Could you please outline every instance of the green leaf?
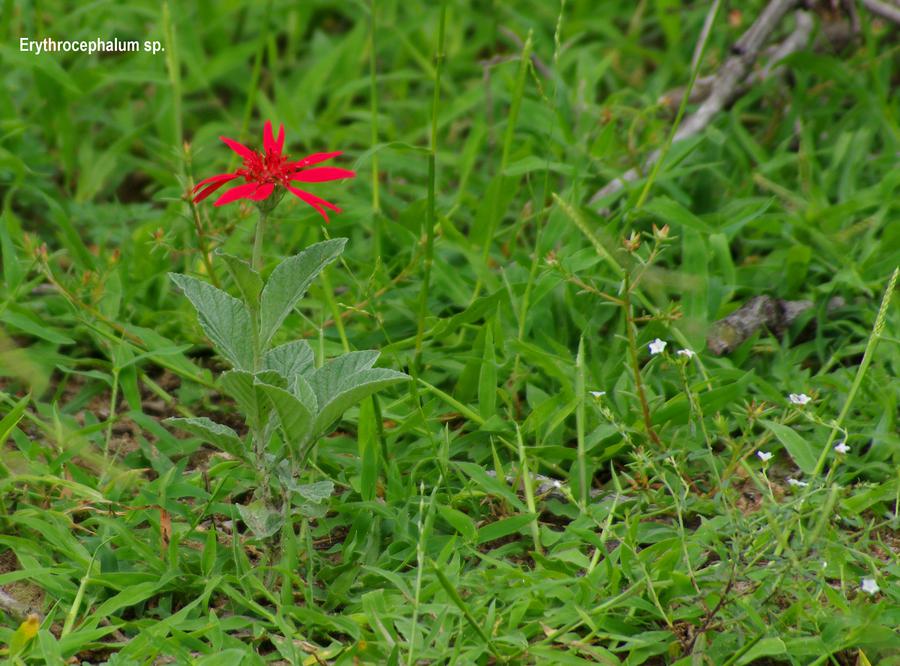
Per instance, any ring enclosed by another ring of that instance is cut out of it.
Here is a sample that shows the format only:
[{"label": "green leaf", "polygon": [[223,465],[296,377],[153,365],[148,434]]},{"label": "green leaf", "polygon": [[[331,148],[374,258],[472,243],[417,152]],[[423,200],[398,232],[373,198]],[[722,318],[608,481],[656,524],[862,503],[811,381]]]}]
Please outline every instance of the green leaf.
[{"label": "green leaf", "polygon": [[506,518],[484,525],[478,531],[478,545],[482,544],[519,532],[536,519],[536,514],[521,514]]},{"label": "green leaf", "polygon": [[464,513],[453,508],[442,505],[437,505],[438,514],[468,541],[474,541],[477,537],[477,531],[471,518]]},{"label": "green leaf", "polygon": [[29,394],[19,400],[13,407],[0,421],[0,447],[4,446],[12,432],[23,416],[31,398]]},{"label": "green leaf", "polygon": [[261,388],[265,384],[257,384],[253,374],[240,370],[233,370],[225,373],[219,379],[222,389],[236,401],[240,410],[252,429],[257,429],[267,424],[272,407],[264,392]]},{"label": "green leaf", "polygon": [[484,345],[479,374],[478,393],[479,410],[483,418],[487,419],[494,415],[496,408],[497,386],[497,371],[493,332],[493,325],[489,322],[485,327]]},{"label": "green leaf", "polygon": [[800,435],[790,427],[767,420],[762,420],[763,425],[772,432],[783,445],[799,468],[806,474],[811,474],[815,472],[818,460],[812,446]]},{"label": "green leaf", "polygon": [[659,218],[664,222],[691,229],[707,234],[716,231],[705,222],[679,203],[664,196],[657,196],[644,206],[644,210]]},{"label": "green leaf", "polygon": [[337,421],[346,410],[363,399],[383,388],[410,379],[406,374],[382,368],[372,368],[346,377],[341,386],[324,405],[320,406],[314,429],[317,437],[327,433],[328,429]]},{"label": "green leaf", "polygon": [[787,651],[787,647],[783,641],[779,638],[771,637],[773,638],[764,638],[760,640],[737,661],[738,665],[750,664],[763,657],[770,656],[784,655]]},{"label": "green leaf", "polygon": [[281,513],[268,507],[260,500],[256,500],[248,505],[237,504],[236,506],[243,521],[257,539],[265,539],[274,535],[281,528],[282,518]]},{"label": "green leaf", "polygon": [[349,376],[373,367],[379,356],[379,351],[357,351],[348,353],[330,360],[312,374],[308,380],[317,397],[319,405],[324,405],[335,395],[346,388],[346,383]]},{"label": "green leaf", "polygon": [[35,337],[57,345],[70,345],[75,343],[75,340],[59,332],[48,325],[48,323],[40,320],[30,313],[26,313],[23,311],[13,311],[14,305],[12,308],[0,313],[0,321]]},{"label": "green leaf", "polygon": [[284,389],[266,384],[257,383],[255,387],[263,393],[277,414],[283,430],[288,441],[297,452],[302,454],[304,448],[315,436],[313,429],[317,408],[316,398],[309,386],[302,377],[298,377],[298,390],[296,395]]},{"label": "green leaf", "polygon": [[314,367],[314,352],[308,343],[302,339],[281,345],[266,352],[263,358],[263,367],[276,372],[287,381],[287,385],[291,391],[295,390],[296,378],[307,374]]},{"label": "green leaf", "polygon": [[330,480],[324,480],[309,484],[296,485],[290,489],[300,494],[305,499],[319,505],[322,501],[326,500],[332,496],[334,492],[334,483]]},{"label": "green leaf", "polygon": [[376,412],[373,397],[362,401],[359,412],[357,434],[357,441],[360,476],[360,494],[364,500],[371,501],[375,499],[380,462],[376,416]]},{"label": "green leaf", "polygon": [[262,291],[260,305],[260,340],[261,348],[266,348],[280,325],[305,293],[312,282],[324,268],[339,257],[348,239],[340,238],[314,244],[302,252],[284,260],[274,269]]},{"label": "green leaf", "polygon": [[205,416],[195,418],[171,418],[165,419],[164,423],[183,430],[200,437],[220,449],[239,458],[244,458],[246,454],[244,443],[233,429],[225,425],[213,421]]},{"label": "green leaf", "polygon": [[228,271],[242,295],[246,304],[252,312],[258,310],[260,294],[263,288],[263,280],[257,271],[253,269],[249,263],[234,256],[217,249],[215,255],[223,259]]},{"label": "green leaf", "polygon": [[197,311],[200,323],[204,331],[221,354],[228,359],[235,368],[248,371],[253,365],[252,330],[250,313],[245,305],[230,295],[202,281],[185,275],[170,273],[170,278],[180,287]]}]

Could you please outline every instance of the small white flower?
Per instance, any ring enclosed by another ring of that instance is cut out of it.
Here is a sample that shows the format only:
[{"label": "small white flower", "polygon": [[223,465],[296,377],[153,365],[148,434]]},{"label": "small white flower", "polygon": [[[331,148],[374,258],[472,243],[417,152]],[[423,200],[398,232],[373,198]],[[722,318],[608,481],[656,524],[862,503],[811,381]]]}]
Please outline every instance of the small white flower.
[{"label": "small white flower", "polygon": [[863,578],[861,582],[861,590],[871,595],[877,594],[881,590],[874,578]]},{"label": "small white flower", "polygon": [[828,568],[827,567],[828,564],[827,561],[822,560],[824,561],[821,562],[821,566],[823,570]]},{"label": "small white flower", "polygon": [[763,462],[767,462],[768,461],[772,458],[774,454],[770,452],[761,451],[757,451],[757,455]]},{"label": "small white flower", "polygon": [[595,398],[599,398],[606,394],[606,391],[590,391],[591,396]]},{"label": "small white flower", "polygon": [[835,445],[833,450],[840,454],[846,454],[850,452],[851,448],[843,441],[842,441]]},{"label": "small white flower", "polygon": [[805,394],[798,394],[792,393],[788,396],[791,403],[802,406],[806,404],[811,401],[811,397]]},{"label": "small white flower", "polygon": [[807,487],[809,484],[806,482],[794,478],[790,478],[786,480],[788,484],[795,487]]},{"label": "small white flower", "polygon": [[651,356],[652,355],[656,355],[662,353],[667,345],[667,342],[660,339],[661,338],[657,338],[648,345]]},{"label": "small white flower", "polygon": [[685,348],[677,351],[676,355],[685,357],[690,358],[694,357],[696,355],[694,351],[690,349]]}]

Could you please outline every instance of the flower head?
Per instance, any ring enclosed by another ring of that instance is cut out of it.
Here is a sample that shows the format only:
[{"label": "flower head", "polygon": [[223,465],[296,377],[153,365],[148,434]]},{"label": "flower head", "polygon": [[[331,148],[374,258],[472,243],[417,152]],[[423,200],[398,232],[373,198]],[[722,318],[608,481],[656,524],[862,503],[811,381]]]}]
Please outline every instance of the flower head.
[{"label": "flower head", "polygon": [[757,455],[763,462],[767,462],[772,458],[774,454],[770,452],[761,451],[757,451]]},{"label": "flower head", "polygon": [[812,398],[805,394],[799,394],[791,393],[788,397],[790,402],[796,405],[803,406],[810,402]]},{"label": "flower head", "polygon": [[335,167],[307,168],[340,155],[341,151],[326,153],[314,153],[298,161],[290,161],[288,155],[283,152],[284,140],[284,126],[280,125],[277,139],[273,135],[271,121],[266,121],[263,134],[263,152],[255,152],[238,142],[223,136],[219,138],[243,159],[243,166],[234,172],[215,175],[200,182],[193,189],[193,201],[197,203],[205,199],[227,183],[236,179],[243,179],[243,183],[230,188],[215,201],[214,206],[220,206],[243,198],[256,202],[262,202],[275,195],[273,206],[283,193],[282,189],[290,192],[311,206],[328,222],[327,208],[340,213],[339,207],[310,193],[292,186],[293,181],[311,183],[355,177],[355,172]]},{"label": "flower head", "polygon": [[693,350],[685,348],[676,351],[676,355],[688,358],[693,358],[696,354]]},{"label": "flower head", "polygon": [[806,482],[794,478],[790,478],[786,480],[788,484],[795,487],[807,487],[809,484]]},{"label": "flower head", "polygon": [[881,590],[874,578],[869,577],[861,579],[861,590],[871,595],[877,594]]},{"label": "flower head", "polygon": [[656,355],[662,353],[667,345],[667,342],[660,339],[661,338],[657,338],[648,344],[649,350],[651,355]]},{"label": "flower head", "polygon": [[840,454],[848,454],[851,449],[843,440],[834,446],[834,451]]},{"label": "flower head", "polygon": [[598,391],[594,390],[596,391],[590,391],[591,396],[595,398],[599,398],[606,394],[606,391]]}]

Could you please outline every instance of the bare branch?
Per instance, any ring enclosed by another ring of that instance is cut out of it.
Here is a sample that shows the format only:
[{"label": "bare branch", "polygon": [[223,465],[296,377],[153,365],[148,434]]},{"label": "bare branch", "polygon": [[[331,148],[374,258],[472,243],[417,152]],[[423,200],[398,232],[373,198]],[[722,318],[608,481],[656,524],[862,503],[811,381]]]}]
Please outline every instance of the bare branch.
[{"label": "bare branch", "polygon": [[[732,54],[718,71],[711,85],[711,92],[698,109],[685,119],[675,134],[673,142],[677,142],[695,135],[705,128],[720,111],[740,94],[741,86],[761,52],[766,40],[777,27],[787,12],[796,4],[798,0],[772,0],[732,48]],[[637,169],[631,169],[621,177],[613,180],[595,194],[591,199],[591,204],[622,189],[627,182],[635,181],[641,176]],[[644,169],[654,164],[659,157],[659,151],[654,151],[644,165]],[[801,32],[798,24],[798,30],[785,41],[791,41],[797,32]],[[798,18],[806,13],[797,11]],[[809,41],[808,32],[804,44]],[[811,19],[809,23],[811,33]]]}]

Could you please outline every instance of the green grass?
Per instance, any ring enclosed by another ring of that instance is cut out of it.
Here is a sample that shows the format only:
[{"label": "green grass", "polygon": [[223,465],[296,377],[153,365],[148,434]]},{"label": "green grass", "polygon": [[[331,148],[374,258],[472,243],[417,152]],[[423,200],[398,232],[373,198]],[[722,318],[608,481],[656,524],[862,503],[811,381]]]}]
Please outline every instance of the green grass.
[{"label": "green grass", "polygon": [[[641,2],[329,2],[67,3],[2,3],[0,127],[0,591],[18,601],[0,615],[0,649],[7,647],[25,612],[38,611],[42,628],[17,658],[27,663],[378,664],[898,664],[900,651],[900,312],[894,287],[900,249],[897,31],[861,12],[861,36],[843,52],[808,51],[789,57],[789,77],[754,86],[695,139],[673,144],[652,177],[591,208],[592,193],[668,143],[677,114],[657,101],[667,91],[715,71],[763,2],[720,10],[697,72],[690,65],[708,6],[664,0]],[[266,269],[316,241],[347,236],[347,250],[288,319],[282,341],[306,336],[321,361],[351,349],[380,349],[381,366],[405,371],[415,379],[361,404],[317,447],[302,483],[333,480],[335,495],[297,503],[281,549],[254,538],[238,512],[255,491],[255,471],[162,424],[167,416],[208,416],[238,428],[241,420],[213,382],[222,366],[167,273],[183,271],[235,289],[214,248],[250,259],[256,215],[249,207],[185,203],[188,186],[237,165],[219,134],[257,145],[264,120],[284,123],[292,155],[344,149],[336,165],[357,170],[357,179],[309,188],[345,209],[326,227],[311,208],[287,198],[269,217],[261,260]],[[815,304],[780,339],[762,331],[724,357],[703,351],[709,325],[760,293]],[[110,36],[163,41],[165,54],[35,55],[18,52],[19,37],[85,39]],[[651,357],[647,345],[660,337],[667,351]],[[813,397],[804,407],[789,403],[790,392]],[[864,577],[877,581],[878,594],[861,591]]]}]

